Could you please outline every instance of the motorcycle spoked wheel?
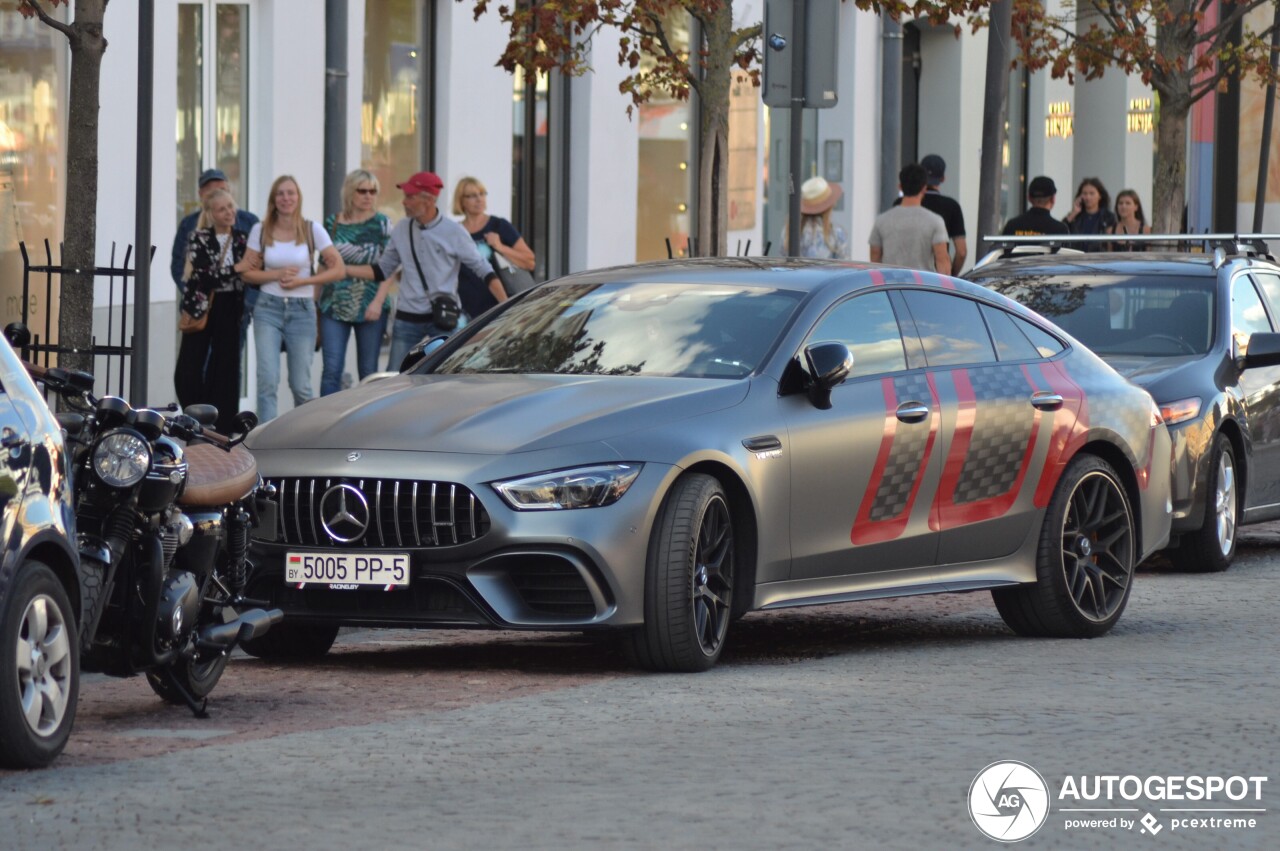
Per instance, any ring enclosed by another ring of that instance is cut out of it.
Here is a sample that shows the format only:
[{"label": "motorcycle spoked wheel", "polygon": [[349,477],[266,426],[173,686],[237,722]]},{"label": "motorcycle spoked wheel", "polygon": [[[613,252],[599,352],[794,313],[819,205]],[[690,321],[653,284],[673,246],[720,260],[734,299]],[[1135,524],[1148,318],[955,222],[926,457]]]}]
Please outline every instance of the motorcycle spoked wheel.
[{"label": "motorcycle spoked wheel", "polygon": [[[197,701],[203,700],[213,691],[224,672],[229,658],[228,654],[212,651],[199,651],[194,657],[181,659],[169,667],[169,671],[184,690]],[[157,670],[146,671],[147,681],[154,693],[167,703],[186,706],[187,702],[166,674]],[[228,622],[236,617],[235,612],[229,607],[217,607],[212,614],[223,622]],[[209,622],[202,617],[200,625]]]}]

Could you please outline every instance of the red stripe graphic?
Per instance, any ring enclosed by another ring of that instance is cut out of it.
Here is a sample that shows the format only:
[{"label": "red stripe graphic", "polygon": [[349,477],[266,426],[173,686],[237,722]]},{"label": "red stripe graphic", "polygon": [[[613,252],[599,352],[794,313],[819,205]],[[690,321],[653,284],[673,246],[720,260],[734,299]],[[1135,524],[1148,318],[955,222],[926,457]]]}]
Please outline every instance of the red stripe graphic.
[{"label": "red stripe graphic", "polygon": [[864,493],[850,536],[851,544],[864,545],[897,539],[905,530],[922,483],[940,423],[938,397],[930,374],[931,410],[929,432],[922,456],[918,463],[911,490],[902,511],[895,517],[874,521],[869,518],[881,485],[899,422],[896,413],[899,404],[892,379],[886,378],[881,381],[885,402],[885,424],[881,443],[867,489]]}]

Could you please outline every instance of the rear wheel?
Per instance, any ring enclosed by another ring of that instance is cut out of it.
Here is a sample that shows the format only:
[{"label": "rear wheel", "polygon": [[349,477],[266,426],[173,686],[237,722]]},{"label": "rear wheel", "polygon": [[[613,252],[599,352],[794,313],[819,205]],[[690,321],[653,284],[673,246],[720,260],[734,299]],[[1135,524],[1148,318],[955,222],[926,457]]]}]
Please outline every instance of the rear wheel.
[{"label": "rear wheel", "polygon": [[243,648],[248,654],[269,661],[302,661],[318,659],[326,655],[336,639],[339,628],[337,624],[290,623],[287,619],[283,622],[274,625],[264,636],[244,643]]},{"label": "rear wheel", "polygon": [[1199,572],[1223,572],[1230,566],[1236,552],[1239,492],[1237,470],[1232,443],[1226,435],[1217,434],[1210,462],[1204,521],[1199,529],[1182,535],[1179,545],[1169,553],[1173,562],[1181,570]]},{"label": "rear wheel", "polygon": [[1037,581],[1033,584],[993,590],[993,598],[1003,619],[1019,635],[1087,638],[1103,635],[1117,622],[1129,598],[1136,558],[1136,538],[1133,514],[1125,491],[1111,467],[1097,456],[1081,455],[1071,461],[1061,479],[1047,509],[1037,552]]},{"label": "rear wheel", "polygon": [[646,569],[644,625],[629,635],[625,646],[629,659],[639,666],[659,671],[688,672],[707,670],[719,659],[732,615],[733,582],[736,550],[732,517],[725,493],[716,478],[701,474],[689,474],[678,479],[662,505],[651,536]]},{"label": "rear wheel", "polygon": [[74,615],[65,590],[49,566],[29,560],[19,568],[0,614],[0,766],[7,768],[36,768],[48,765],[62,752],[72,729],[78,699],[79,651]]}]

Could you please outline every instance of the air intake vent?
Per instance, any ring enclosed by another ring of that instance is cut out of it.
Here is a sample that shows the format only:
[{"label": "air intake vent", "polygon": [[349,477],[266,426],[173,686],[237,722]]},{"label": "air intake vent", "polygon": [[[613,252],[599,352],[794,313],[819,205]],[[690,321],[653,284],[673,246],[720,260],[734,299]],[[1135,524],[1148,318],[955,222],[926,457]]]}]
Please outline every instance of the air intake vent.
[{"label": "air intake vent", "polygon": [[[276,489],[279,542],[303,546],[338,546],[351,549],[418,548],[441,547],[470,542],[484,535],[490,528],[489,516],[473,492],[457,483],[383,479],[310,478],[277,478],[266,481]],[[340,485],[349,485],[346,502],[340,505],[337,491],[326,502],[325,495]],[[325,529],[326,522],[342,536],[350,541],[336,540]],[[347,516],[340,525],[333,518],[344,508]],[[363,502],[352,493],[353,489],[363,496]],[[322,509],[333,516],[323,518]]]},{"label": "air intake vent", "polygon": [[597,613],[595,603],[582,576],[572,564],[558,558],[528,558],[509,574],[513,585],[527,607],[538,613],[563,617],[582,618],[590,617]]}]

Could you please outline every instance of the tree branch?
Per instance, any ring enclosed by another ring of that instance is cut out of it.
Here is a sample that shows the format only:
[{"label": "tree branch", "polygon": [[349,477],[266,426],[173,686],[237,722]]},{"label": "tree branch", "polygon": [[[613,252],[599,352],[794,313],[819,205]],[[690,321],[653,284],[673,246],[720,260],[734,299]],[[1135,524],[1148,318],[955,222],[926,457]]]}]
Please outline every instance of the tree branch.
[{"label": "tree branch", "polygon": [[41,22],[50,27],[61,32],[72,42],[75,38],[75,32],[67,25],[50,16],[44,9],[38,0],[21,0],[20,5],[24,5],[32,10]]}]

